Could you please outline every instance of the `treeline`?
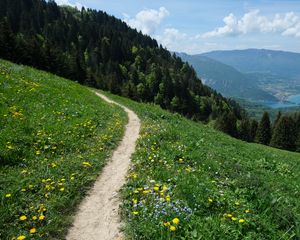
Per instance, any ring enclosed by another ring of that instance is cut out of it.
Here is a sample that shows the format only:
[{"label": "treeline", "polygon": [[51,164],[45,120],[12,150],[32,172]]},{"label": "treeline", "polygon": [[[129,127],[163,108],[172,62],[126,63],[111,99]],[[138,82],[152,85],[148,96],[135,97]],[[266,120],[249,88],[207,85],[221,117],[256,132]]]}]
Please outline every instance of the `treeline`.
[{"label": "treeline", "polygon": [[254,142],[274,147],[291,151],[295,151],[300,152],[300,113],[295,113],[291,115],[283,115],[279,112],[273,124],[271,123],[269,115],[266,111],[259,122],[254,119],[245,118],[239,121],[232,114],[226,115],[222,115],[222,117],[217,119],[215,126],[220,130],[240,139],[249,142]]},{"label": "treeline", "polygon": [[36,67],[79,82],[86,85],[102,89],[140,101],[157,103],[162,107],[169,110],[178,112],[186,116],[197,120],[206,121],[219,118],[224,114],[230,114],[239,120],[245,114],[238,104],[223,97],[215,91],[201,83],[192,67],[162,47],[158,45],[156,41],[129,27],[124,22],[101,11],[82,8],[80,11],[70,7],[59,7],[54,1],[34,0],[0,0],[0,57],[16,62]]}]

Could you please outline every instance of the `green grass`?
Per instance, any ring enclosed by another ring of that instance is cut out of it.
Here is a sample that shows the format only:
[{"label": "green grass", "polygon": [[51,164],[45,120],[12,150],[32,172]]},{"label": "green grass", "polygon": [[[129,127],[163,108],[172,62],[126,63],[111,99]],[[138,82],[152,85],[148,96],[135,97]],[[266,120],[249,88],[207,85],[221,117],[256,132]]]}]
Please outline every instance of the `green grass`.
[{"label": "green grass", "polygon": [[[95,180],[106,160],[121,139],[127,118],[124,112],[120,108],[107,104],[88,89],[75,83],[44,72],[0,60],[0,184],[0,240],[15,239],[23,235],[28,239],[63,239],[70,222],[76,206],[83,197],[87,190]],[[36,233],[30,234],[30,229],[36,228]]]},{"label": "green grass", "polygon": [[[300,239],[300,154],[280,150],[256,144],[251,144],[234,139],[205,125],[188,120],[176,114],[172,114],[162,110],[157,106],[136,103],[113,95],[108,95],[116,100],[128,106],[138,113],[142,121],[142,131],[126,185],[122,191],[123,199],[123,218],[126,223],[124,230],[128,239],[220,239],[224,240],[243,239],[265,240],[272,239]],[[180,222],[176,224],[177,217]]]},{"label": "green grass", "polygon": [[[128,176],[128,181],[122,191],[123,202],[121,215],[126,223],[124,229],[128,239],[147,239],[151,240],[168,239],[262,239],[300,239],[300,154],[280,150],[260,145],[246,143],[232,138],[205,125],[188,120],[176,114],[167,113],[156,106],[138,103],[108,94],[114,99],[128,106],[138,113],[142,121],[142,131]],[[117,107],[106,104],[87,89],[77,84],[40,71],[6,62],[0,60],[0,124],[1,128],[0,141],[0,239],[14,239],[24,235],[28,239],[63,239],[75,208],[88,188],[96,178],[108,157],[122,135],[122,130],[127,120],[124,112]],[[37,233],[28,233],[32,228],[36,228]]]}]

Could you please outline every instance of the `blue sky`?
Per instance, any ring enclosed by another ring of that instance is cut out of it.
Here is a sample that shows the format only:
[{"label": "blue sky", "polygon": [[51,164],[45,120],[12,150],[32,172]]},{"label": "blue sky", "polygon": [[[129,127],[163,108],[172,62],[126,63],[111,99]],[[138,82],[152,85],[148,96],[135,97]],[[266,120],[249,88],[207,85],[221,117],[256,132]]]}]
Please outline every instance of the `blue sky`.
[{"label": "blue sky", "polygon": [[151,1],[141,0],[56,0],[56,3],[81,6],[105,11],[127,22],[127,24],[157,39],[159,42],[170,50],[190,53],[194,54],[214,50],[240,49],[253,48],[262,48],[300,52],[300,0],[250,0],[246,1],[242,0],[207,0],[203,1],[195,0],[153,0]]}]

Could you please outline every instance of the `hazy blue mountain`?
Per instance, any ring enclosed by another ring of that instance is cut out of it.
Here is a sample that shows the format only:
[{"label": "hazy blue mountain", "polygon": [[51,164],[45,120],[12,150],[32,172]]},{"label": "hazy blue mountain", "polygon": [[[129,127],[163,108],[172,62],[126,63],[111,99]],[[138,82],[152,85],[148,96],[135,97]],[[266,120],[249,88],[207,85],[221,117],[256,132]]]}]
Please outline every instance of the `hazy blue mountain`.
[{"label": "hazy blue mountain", "polygon": [[262,49],[249,49],[245,50],[219,51],[214,51],[202,54],[200,56],[206,56],[218,61],[229,65],[244,73],[271,73],[272,75],[276,75],[283,76],[291,78],[300,78],[300,53],[287,52],[283,51],[277,51]]},{"label": "hazy blue mountain", "polygon": [[224,95],[230,97],[235,97],[247,99],[251,100],[270,101],[276,101],[275,97],[263,90],[259,88],[253,79],[251,80],[245,75],[234,68],[230,66],[220,62],[208,57],[200,55],[190,55],[183,53],[175,53],[179,56],[185,61],[189,62],[193,66],[196,71],[198,76],[202,79],[203,82],[216,90],[220,92]]}]

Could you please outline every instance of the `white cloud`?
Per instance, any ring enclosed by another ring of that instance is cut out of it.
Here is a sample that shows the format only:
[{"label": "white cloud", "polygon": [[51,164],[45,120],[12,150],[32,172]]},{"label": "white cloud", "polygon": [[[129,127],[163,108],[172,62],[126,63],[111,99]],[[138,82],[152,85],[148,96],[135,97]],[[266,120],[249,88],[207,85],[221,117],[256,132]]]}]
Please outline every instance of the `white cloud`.
[{"label": "white cloud", "polygon": [[282,34],[284,36],[300,37],[300,22],[294,26],[291,27],[285,30]]},{"label": "white cloud", "polygon": [[85,6],[81,4],[82,3],[76,2],[73,4],[68,0],[55,0],[55,2],[59,5],[64,6],[62,5],[67,5],[72,7],[76,7],[77,9],[81,10],[82,6],[83,7]]},{"label": "white cloud", "polygon": [[276,14],[273,18],[269,18],[263,15],[261,15],[259,10],[253,10],[248,12],[243,16],[239,19],[231,13],[223,19],[225,25],[214,30],[203,34],[197,37],[206,38],[226,36],[241,35],[255,32],[264,33],[279,33],[284,36],[289,36],[300,37],[300,17],[293,12],[289,12],[284,14]]},{"label": "white cloud", "polygon": [[157,39],[162,45],[167,47],[168,48],[172,48],[177,44],[184,40],[186,40],[187,36],[185,33],[181,33],[178,29],[172,28],[166,28],[163,33],[162,35],[156,37]]},{"label": "white cloud", "polygon": [[160,7],[158,10],[152,9],[143,10],[136,14],[137,15],[133,18],[129,18],[131,17],[126,14],[124,14],[125,19],[124,20],[127,24],[133,28],[136,28],[137,30],[141,30],[144,34],[153,35],[157,29],[162,21],[165,17],[169,16],[169,11],[164,7]]}]

